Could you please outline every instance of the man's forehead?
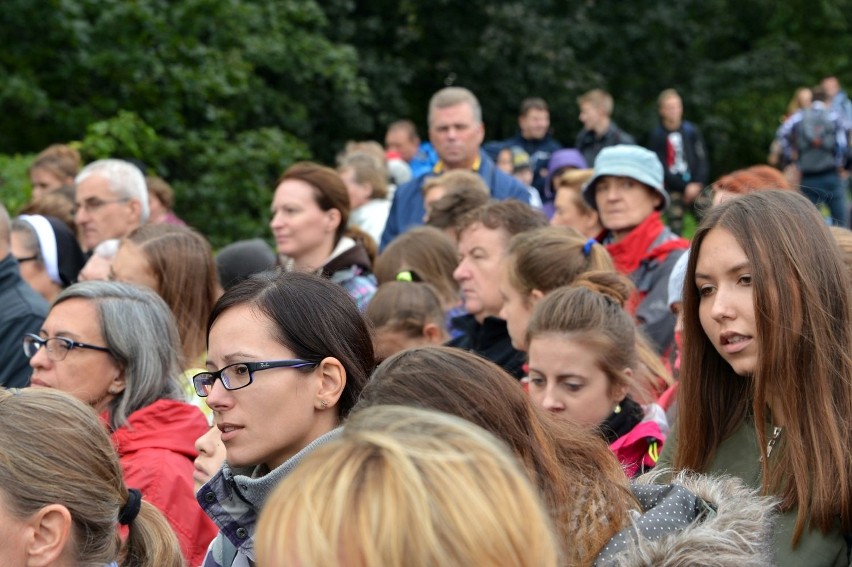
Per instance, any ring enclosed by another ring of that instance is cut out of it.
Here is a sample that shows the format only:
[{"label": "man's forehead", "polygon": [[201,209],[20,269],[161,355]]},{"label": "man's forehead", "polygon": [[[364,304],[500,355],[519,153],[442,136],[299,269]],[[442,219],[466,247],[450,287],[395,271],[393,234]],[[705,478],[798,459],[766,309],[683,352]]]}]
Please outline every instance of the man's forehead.
[{"label": "man's forehead", "polygon": [[474,123],[474,116],[472,107],[468,103],[462,102],[455,105],[434,109],[429,123],[433,126],[443,123],[456,123],[461,122],[470,123]]},{"label": "man's forehead", "polygon": [[87,177],[76,185],[76,201],[81,202],[89,198],[106,197],[112,197],[115,193],[111,190],[108,179],[98,175],[94,174]]}]

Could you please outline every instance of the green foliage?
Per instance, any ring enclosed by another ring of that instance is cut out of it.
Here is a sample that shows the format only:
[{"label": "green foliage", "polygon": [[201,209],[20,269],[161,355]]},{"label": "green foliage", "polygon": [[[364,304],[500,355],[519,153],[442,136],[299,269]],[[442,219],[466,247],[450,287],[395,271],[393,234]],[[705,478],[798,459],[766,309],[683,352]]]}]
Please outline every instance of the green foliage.
[{"label": "green foliage", "polygon": [[[267,234],[263,213],[270,203],[257,201],[291,161],[316,156],[328,161],[347,138],[374,127],[364,107],[370,92],[358,71],[356,50],[328,39],[326,16],[314,0],[243,1],[235,0],[136,0],[132,2],[92,0],[54,0],[50,2],[8,1],[0,25],[0,36],[17,39],[0,53],[0,72],[5,78],[0,97],[0,152],[37,151],[54,142],[83,139],[82,152],[89,158],[110,156],[140,159],[151,170],[169,180],[177,190],[177,212],[207,232],[211,218],[230,218],[209,235],[218,244],[245,235]],[[38,23],[39,33],[20,33]]]},{"label": "green foliage", "polygon": [[78,140],[86,158],[113,156],[139,159],[176,187],[177,212],[221,245],[234,239],[268,234],[267,217],[273,182],[292,161],[313,158],[328,164],[347,139],[382,139],[387,122],[409,116],[425,130],[428,99],[442,86],[453,84],[471,88],[482,101],[488,139],[503,139],[515,133],[518,104],[526,96],[542,96],[549,102],[556,137],[570,146],[578,130],[576,96],[596,86],[610,90],[616,99],[615,121],[642,141],[657,119],[655,98],[663,88],[676,87],[684,97],[687,118],[701,126],[710,147],[713,177],[762,160],[794,88],[815,83],[825,74],[838,73],[842,83],[852,87],[852,0],[646,0],[632,3],[618,0],[434,0],[419,2],[412,0],[48,0],[6,0],[0,35],[8,39],[0,53],[0,152],[15,156],[0,158],[3,200],[20,205],[28,193],[25,177],[29,154],[59,141]]},{"label": "green foliage", "polygon": [[15,215],[24,204],[29,200],[31,193],[28,171],[30,165],[35,155],[0,155],[0,201],[11,215]]}]

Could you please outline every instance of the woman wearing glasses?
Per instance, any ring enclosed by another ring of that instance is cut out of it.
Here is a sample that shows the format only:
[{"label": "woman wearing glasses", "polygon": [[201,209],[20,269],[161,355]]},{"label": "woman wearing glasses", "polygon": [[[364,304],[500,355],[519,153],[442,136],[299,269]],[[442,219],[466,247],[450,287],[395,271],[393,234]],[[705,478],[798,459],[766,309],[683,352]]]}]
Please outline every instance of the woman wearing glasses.
[{"label": "woman wearing glasses", "polygon": [[207,547],[217,530],[194,501],[193,477],[194,441],[207,430],[207,423],[199,409],[183,401],[180,384],[181,371],[178,359],[179,341],[173,317],[163,300],[150,290],[124,283],[93,281],[72,285],[57,297],[38,335],[25,335],[24,348],[33,369],[32,386],[52,388],[66,392],[87,403],[99,413],[109,429],[118,453],[127,486],[141,490],[143,497],[162,511],[177,535],[187,564],[195,567],[201,563]]},{"label": "woman wearing glasses", "polygon": [[315,275],[297,272],[279,273],[268,272],[243,281],[225,293],[213,309],[208,326],[208,371],[196,375],[193,380],[197,393],[206,398],[226,449],[226,464],[197,493],[199,503],[222,529],[203,562],[205,567],[228,567],[256,562],[254,547],[255,522],[268,494],[313,449],[337,437],[339,424],[354,405],[375,363],[369,329],[354,303],[341,286]]}]

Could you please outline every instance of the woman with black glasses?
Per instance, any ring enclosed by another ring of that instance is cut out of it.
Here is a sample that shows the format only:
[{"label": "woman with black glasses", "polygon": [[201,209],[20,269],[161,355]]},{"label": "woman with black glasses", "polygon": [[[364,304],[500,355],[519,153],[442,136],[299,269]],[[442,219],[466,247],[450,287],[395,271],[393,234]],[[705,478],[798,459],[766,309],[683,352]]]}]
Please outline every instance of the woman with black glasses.
[{"label": "woman with black glasses", "polygon": [[339,424],[355,404],[375,362],[369,328],[344,288],[319,276],[297,272],[282,273],[268,272],[245,281],[227,291],[215,305],[208,324],[208,371],[196,375],[193,380],[197,394],[207,399],[226,449],[226,464],[196,494],[200,504],[221,529],[205,559],[204,567],[227,567],[254,564],[254,537],[256,521],[267,495],[310,451],[337,437]]},{"label": "woman with black glasses", "polygon": [[90,281],[73,285],[58,295],[38,335],[26,335],[22,344],[33,368],[32,387],[54,388],[69,393],[94,408],[108,427],[119,456],[126,484],[141,491],[144,498],[163,512],[178,537],[183,555],[189,566],[199,566],[217,529],[195,502],[193,480],[194,441],[207,431],[207,422],[198,408],[184,401],[180,384],[182,376],[178,356],[180,344],[175,323],[168,307],[160,297],[146,288],[117,282]]}]

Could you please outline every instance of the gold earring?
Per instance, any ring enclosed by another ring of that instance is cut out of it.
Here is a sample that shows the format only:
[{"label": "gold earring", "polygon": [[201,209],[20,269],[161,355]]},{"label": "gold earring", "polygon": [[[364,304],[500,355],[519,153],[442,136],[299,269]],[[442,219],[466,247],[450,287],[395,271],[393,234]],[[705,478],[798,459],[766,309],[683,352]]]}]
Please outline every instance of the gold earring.
[{"label": "gold earring", "polygon": [[327,409],[328,405],[329,405],[327,401],[325,400],[320,400],[320,405],[323,410]]}]

